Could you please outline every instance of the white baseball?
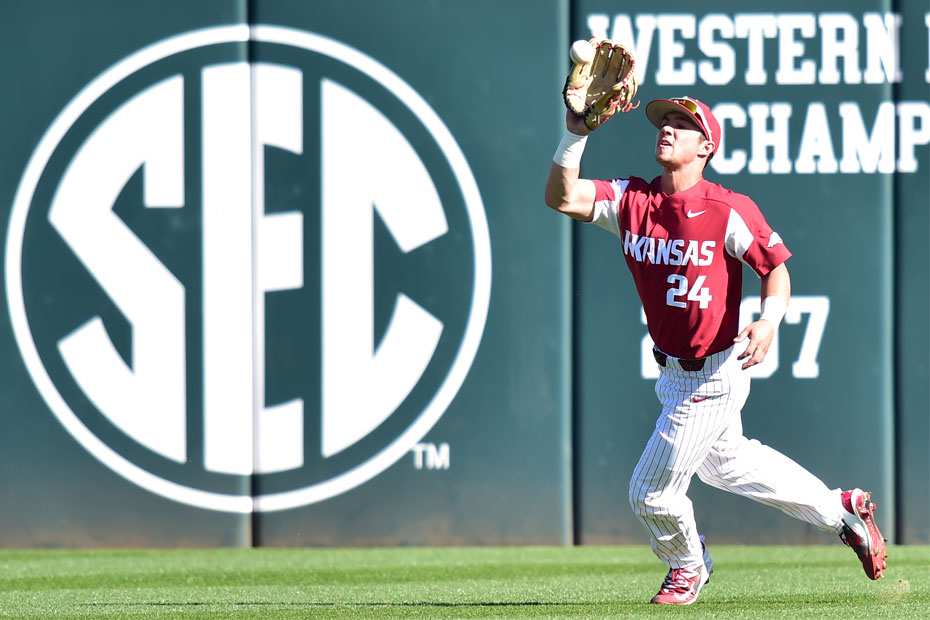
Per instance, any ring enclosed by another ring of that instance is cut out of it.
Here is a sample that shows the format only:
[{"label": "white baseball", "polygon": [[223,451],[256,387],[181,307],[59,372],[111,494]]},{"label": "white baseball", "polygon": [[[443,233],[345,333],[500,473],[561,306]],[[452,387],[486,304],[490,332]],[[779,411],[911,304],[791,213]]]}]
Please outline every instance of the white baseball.
[{"label": "white baseball", "polygon": [[570,49],[570,56],[573,61],[577,63],[589,63],[594,59],[595,53],[594,47],[587,40],[577,40],[572,45]]}]

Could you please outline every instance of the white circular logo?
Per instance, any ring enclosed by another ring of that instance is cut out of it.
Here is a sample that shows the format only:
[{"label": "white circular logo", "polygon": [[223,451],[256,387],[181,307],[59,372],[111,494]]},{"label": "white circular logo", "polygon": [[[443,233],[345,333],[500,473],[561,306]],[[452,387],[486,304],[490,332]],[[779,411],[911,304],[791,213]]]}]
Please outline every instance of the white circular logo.
[{"label": "white circular logo", "polygon": [[203,508],[240,513],[286,509],[322,501],[365,483],[405,456],[440,419],[463,384],[483,335],[491,289],[490,239],[479,189],[455,139],[429,104],[395,73],[368,55],[333,39],[288,27],[235,25],[203,29],[171,37],[126,57],[93,80],[61,112],[39,142],[22,177],[11,212],[6,255],[7,296],[15,337],[29,372],[47,405],[69,433],[100,461],[130,481],[166,498]]}]

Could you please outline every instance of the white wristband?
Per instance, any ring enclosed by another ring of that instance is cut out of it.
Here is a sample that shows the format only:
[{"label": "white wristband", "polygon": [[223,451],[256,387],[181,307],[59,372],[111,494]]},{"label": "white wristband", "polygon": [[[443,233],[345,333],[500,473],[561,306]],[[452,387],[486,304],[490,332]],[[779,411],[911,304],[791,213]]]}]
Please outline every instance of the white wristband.
[{"label": "white wristband", "polygon": [[588,135],[581,136],[566,130],[553,158],[554,163],[568,169],[579,168]]},{"label": "white wristband", "polygon": [[775,295],[771,295],[762,300],[760,320],[765,319],[770,321],[776,329],[777,329],[787,310],[787,306],[782,297]]}]

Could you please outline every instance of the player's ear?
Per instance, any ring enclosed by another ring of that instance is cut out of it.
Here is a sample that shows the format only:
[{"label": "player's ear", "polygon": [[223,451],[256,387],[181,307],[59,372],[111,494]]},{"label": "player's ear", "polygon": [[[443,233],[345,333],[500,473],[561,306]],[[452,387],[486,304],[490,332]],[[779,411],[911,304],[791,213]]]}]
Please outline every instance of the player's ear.
[{"label": "player's ear", "polygon": [[701,143],[699,149],[702,154],[709,158],[714,152],[716,145],[713,141],[705,139]]}]

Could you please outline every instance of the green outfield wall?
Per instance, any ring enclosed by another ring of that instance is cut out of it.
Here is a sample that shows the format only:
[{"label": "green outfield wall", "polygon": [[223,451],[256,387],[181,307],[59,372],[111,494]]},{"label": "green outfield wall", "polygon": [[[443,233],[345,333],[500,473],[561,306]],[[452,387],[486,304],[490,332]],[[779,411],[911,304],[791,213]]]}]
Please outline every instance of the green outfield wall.
[{"label": "green outfield wall", "polygon": [[[4,304],[0,305],[1,401],[7,432],[0,434],[0,547],[594,544],[646,542],[627,505],[627,482],[658,414],[648,336],[619,245],[610,235],[553,213],[543,204],[543,184],[563,129],[562,90],[570,41],[594,35],[622,40],[636,50],[642,100],[689,94],[711,103],[725,127],[724,143],[706,177],[753,197],[791,250],[792,304],[766,363],[757,368],[743,420],[746,434],[779,449],[836,487],[871,489],[886,533],[898,544],[930,543],[930,381],[927,370],[930,267],[930,9],[917,3],[789,3],[763,14],[733,2],[663,5],[577,0],[388,3],[350,0],[335,5],[279,0],[121,2],[42,0],[0,5],[0,203],[3,209]],[[775,512],[695,482],[691,491],[702,533],[716,542],[820,544],[834,540]],[[588,177],[655,176],[654,131],[640,108],[603,126],[588,142],[582,173]],[[747,322],[758,309],[758,280],[747,272],[742,311]]]}]

